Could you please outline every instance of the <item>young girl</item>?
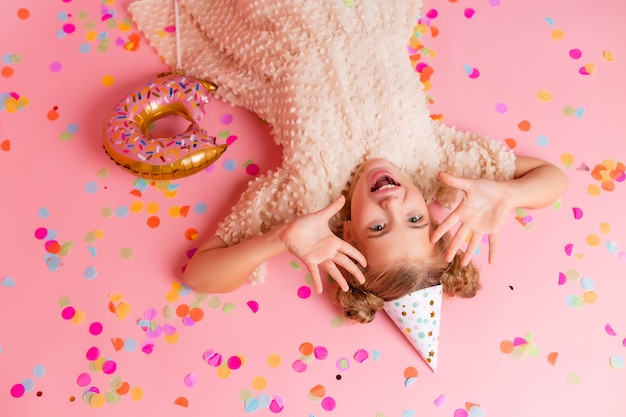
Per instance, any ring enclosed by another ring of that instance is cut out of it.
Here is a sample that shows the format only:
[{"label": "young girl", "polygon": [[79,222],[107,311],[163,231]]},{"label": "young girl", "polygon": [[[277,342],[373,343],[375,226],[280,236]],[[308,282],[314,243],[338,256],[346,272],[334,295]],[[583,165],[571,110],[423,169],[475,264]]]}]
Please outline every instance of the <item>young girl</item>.
[{"label": "young girl", "polygon": [[[265,261],[286,250],[300,258],[310,270],[317,292],[323,292],[319,268],[327,272],[340,287],[336,299],[350,317],[363,322],[370,321],[384,300],[391,300],[415,290],[442,282],[448,295],[473,296],[478,286],[478,275],[470,261],[484,234],[489,234],[490,262],[494,260],[498,233],[510,210],[519,206],[538,209],[555,201],[564,189],[567,181],[559,169],[541,160],[516,156],[493,140],[478,135],[460,132],[430,119],[419,77],[409,63],[406,46],[421,6],[419,1],[397,0],[233,0],[227,1],[179,0],[178,26],[182,63],[187,75],[210,80],[219,86],[215,96],[256,113],[271,125],[274,140],[284,149],[282,167],[253,179],[228,217],[221,222],[215,236],[202,243],[186,268],[182,281],[195,290],[205,292],[230,292],[249,280],[263,280]],[[174,22],[174,0],[139,0],[129,6],[135,22],[168,64],[174,67],[177,61],[175,37],[162,30]],[[462,201],[438,227],[426,204],[436,200],[449,209],[463,196]],[[471,231],[472,236],[465,252],[459,251]],[[460,223],[453,237],[448,231]]]}]

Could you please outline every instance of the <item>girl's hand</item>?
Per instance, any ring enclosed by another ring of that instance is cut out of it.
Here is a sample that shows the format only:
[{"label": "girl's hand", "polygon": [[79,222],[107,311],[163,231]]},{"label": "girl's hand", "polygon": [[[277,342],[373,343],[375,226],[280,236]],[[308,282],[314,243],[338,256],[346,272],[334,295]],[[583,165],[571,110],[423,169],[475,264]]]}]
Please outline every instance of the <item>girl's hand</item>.
[{"label": "girl's hand", "polygon": [[454,235],[446,254],[446,261],[451,262],[457,252],[461,247],[467,236],[471,233],[471,238],[461,261],[462,265],[468,265],[485,233],[489,238],[489,263],[494,263],[499,232],[510,210],[514,208],[513,198],[504,183],[500,181],[484,179],[469,179],[456,177],[442,172],[438,176],[443,183],[462,190],[465,195],[462,201],[441,223],[433,233],[431,241],[436,242],[447,232],[451,230],[458,222],[462,223]]},{"label": "girl's hand", "polygon": [[287,249],[302,260],[308,268],[312,276],[316,290],[320,294],[323,290],[322,282],[318,268],[320,267],[330,275],[344,291],[349,291],[348,283],[340,271],[338,265],[342,267],[353,275],[360,283],[364,283],[365,278],[353,259],[366,268],[366,259],[357,249],[347,242],[334,235],[329,228],[328,223],[331,217],[337,213],[343,206],[345,202],[345,196],[340,196],[337,200],[318,212],[306,214],[286,224],[284,230],[280,233],[280,238]]}]

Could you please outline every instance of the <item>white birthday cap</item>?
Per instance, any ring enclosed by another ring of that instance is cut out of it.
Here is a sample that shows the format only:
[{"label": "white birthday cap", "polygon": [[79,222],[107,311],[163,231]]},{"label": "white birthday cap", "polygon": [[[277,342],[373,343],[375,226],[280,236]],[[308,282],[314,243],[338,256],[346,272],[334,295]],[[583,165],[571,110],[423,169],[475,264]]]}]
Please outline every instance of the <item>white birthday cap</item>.
[{"label": "white birthday cap", "polygon": [[441,284],[435,286],[422,289],[408,294],[398,299],[384,303],[384,310],[408,339],[434,373],[436,371],[438,352],[438,344],[440,324],[440,316],[443,290]]}]

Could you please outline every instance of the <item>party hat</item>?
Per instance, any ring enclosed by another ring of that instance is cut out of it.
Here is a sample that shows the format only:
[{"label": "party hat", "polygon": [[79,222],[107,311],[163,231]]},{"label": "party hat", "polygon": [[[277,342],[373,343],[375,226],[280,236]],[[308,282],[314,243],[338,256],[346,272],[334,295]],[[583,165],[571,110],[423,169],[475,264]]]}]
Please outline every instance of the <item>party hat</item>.
[{"label": "party hat", "polygon": [[443,290],[441,284],[410,293],[398,299],[384,303],[384,310],[404,334],[432,370],[436,372],[438,353],[438,343],[440,324],[440,316]]}]

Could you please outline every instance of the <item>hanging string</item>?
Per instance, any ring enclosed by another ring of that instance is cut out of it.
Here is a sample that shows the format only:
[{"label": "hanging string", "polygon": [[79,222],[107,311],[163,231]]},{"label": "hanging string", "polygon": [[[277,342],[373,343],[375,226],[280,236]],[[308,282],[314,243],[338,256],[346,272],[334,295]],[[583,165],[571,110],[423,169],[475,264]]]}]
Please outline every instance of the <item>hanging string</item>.
[{"label": "hanging string", "polygon": [[178,72],[182,72],[182,62],[181,53],[180,36],[179,17],[178,0],[174,0],[175,22],[176,47],[177,60],[177,64],[176,71]]}]

